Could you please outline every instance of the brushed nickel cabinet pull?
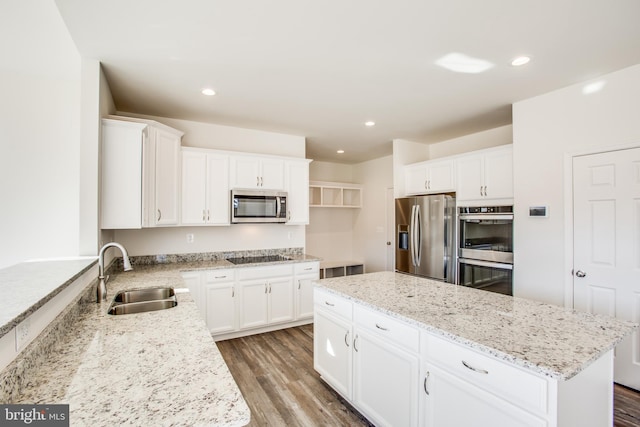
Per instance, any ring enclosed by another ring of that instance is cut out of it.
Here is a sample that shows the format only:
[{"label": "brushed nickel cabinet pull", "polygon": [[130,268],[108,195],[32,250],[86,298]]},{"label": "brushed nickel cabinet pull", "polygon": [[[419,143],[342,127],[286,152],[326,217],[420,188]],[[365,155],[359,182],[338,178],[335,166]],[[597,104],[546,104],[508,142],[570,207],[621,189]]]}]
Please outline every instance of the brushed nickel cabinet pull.
[{"label": "brushed nickel cabinet pull", "polygon": [[354,339],[353,347],[356,352],[360,352],[359,351],[356,344],[357,344],[357,341],[359,337],[356,333],[356,335]]},{"label": "brushed nickel cabinet pull", "polygon": [[345,344],[348,348],[349,346],[349,341],[348,339],[349,333],[348,329],[345,334],[344,340],[345,342]]},{"label": "brushed nickel cabinet pull", "polygon": [[463,360],[462,359],[462,364],[467,368],[475,372],[483,374],[487,374],[489,373],[487,370],[476,368],[470,365]]},{"label": "brushed nickel cabinet pull", "polygon": [[425,390],[426,395],[430,395],[430,394],[427,388],[427,382],[430,375],[430,372],[428,371],[425,376],[423,384],[424,392]]},{"label": "brushed nickel cabinet pull", "polygon": [[161,210],[159,209],[157,209],[158,216],[157,219],[158,223],[161,219]]},{"label": "brushed nickel cabinet pull", "polygon": [[330,303],[327,301],[325,301],[325,304],[329,306],[334,307],[335,305],[336,304]]},{"label": "brushed nickel cabinet pull", "polygon": [[384,327],[383,327],[376,323],[375,325],[376,327],[377,328],[384,331],[388,331],[388,329]]}]

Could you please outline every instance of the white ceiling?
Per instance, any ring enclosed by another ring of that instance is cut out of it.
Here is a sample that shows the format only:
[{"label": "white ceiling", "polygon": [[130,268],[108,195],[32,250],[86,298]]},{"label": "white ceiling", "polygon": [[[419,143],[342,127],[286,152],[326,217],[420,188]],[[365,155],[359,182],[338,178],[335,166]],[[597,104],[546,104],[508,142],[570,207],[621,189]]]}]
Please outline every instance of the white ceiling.
[{"label": "white ceiling", "polygon": [[[511,123],[511,103],[640,63],[640,0],[275,0],[55,0],[82,57],[101,60],[119,111],[221,124],[306,136],[308,158],[352,164],[390,154],[392,138],[430,143]],[[436,60],[453,51],[490,61],[495,67],[481,74],[454,73],[434,65]],[[524,53],[533,57],[529,64],[518,69],[509,64],[513,58]],[[200,92],[203,87],[215,88],[217,95],[205,98]],[[376,121],[376,127],[364,127],[366,120]]]}]

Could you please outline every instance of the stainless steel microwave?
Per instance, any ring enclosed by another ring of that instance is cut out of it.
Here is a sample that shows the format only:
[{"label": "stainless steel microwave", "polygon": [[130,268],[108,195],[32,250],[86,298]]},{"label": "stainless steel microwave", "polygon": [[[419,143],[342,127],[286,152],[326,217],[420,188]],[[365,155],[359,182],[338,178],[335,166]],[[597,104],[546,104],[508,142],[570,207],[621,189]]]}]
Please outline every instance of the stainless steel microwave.
[{"label": "stainless steel microwave", "polygon": [[287,220],[287,192],[272,190],[234,189],[231,192],[231,223],[285,223]]}]

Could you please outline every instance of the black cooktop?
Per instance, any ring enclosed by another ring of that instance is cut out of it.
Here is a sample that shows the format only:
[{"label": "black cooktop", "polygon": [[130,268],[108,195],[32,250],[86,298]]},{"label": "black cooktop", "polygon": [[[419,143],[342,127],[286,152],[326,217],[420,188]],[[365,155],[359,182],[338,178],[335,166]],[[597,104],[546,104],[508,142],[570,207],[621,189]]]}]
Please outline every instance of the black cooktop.
[{"label": "black cooktop", "polygon": [[265,256],[242,257],[228,258],[226,260],[234,264],[242,264],[261,263],[282,261],[286,261],[290,259],[290,258],[280,255],[267,255]]}]

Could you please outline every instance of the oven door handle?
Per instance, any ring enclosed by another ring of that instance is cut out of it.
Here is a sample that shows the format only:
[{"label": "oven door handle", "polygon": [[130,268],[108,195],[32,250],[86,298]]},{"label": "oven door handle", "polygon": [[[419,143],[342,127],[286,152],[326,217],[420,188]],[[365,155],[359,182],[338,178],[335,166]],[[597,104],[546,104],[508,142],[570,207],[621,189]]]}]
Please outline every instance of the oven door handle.
[{"label": "oven door handle", "polygon": [[466,220],[513,220],[514,216],[513,214],[460,214],[459,219],[463,221]]},{"label": "oven door handle", "polygon": [[459,263],[464,264],[480,266],[485,267],[498,268],[510,270],[513,270],[513,264],[509,264],[492,262],[483,261],[464,258],[459,258]]}]

